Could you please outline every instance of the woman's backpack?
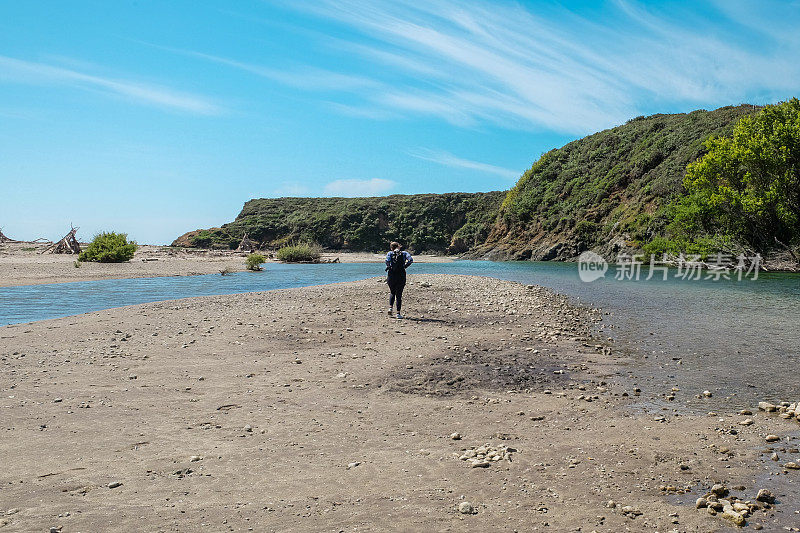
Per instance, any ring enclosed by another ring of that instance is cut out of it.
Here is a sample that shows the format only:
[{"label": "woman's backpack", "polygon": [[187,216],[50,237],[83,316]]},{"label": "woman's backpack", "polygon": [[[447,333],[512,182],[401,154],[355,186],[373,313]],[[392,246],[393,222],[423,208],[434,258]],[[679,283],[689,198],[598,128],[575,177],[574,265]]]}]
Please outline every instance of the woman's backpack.
[{"label": "woman's backpack", "polygon": [[398,274],[405,272],[405,256],[402,251],[396,250],[391,253],[389,268],[388,269],[389,275]]}]

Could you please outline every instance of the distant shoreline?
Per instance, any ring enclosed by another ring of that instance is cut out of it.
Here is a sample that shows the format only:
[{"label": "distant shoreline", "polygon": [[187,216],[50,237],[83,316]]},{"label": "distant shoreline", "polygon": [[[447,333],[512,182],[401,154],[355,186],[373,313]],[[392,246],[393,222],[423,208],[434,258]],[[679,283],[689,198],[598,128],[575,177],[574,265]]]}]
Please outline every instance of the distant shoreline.
[{"label": "distant shoreline", "polygon": [[[176,249],[162,246],[142,245],[131,262],[112,264],[82,262],[79,267],[75,267],[76,255],[41,254],[42,246],[15,243],[0,245],[0,287],[11,287],[102,280],[218,274],[224,270],[231,273],[245,271],[245,258],[247,253],[229,251]],[[337,259],[342,263],[381,263],[384,255],[359,252],[325,252],[321,259],[330,261]],[[415,255],[415,261],[423,263],[444,263],[453,261],[454,257],[427,255]],[[266,263],[278,263],[273,258]]]}]

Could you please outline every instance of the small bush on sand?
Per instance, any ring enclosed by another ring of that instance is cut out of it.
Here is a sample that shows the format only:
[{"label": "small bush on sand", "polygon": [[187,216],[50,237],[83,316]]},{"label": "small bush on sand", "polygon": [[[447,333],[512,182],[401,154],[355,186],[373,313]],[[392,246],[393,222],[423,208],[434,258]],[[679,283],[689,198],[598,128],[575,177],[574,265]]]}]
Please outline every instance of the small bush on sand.
[{"label": "small bush on sand", "polygon": [[252,253],[247,256],[246,261],[246,269],[253,271],[260,271],[264,269],[260,265],[267,261],[263,255],[256,253]]},{"label": "small bush on sand", "polygon": [[132,259],[137,248],[137,244],[133,241],[127,241],[127,234],[111,232],[106,232],[96,235],[85,251],[80,254],[78,260],[83,262],[90,261],[106,263],[115,263],[128,261]]},{"label": "small bush on sand", "polygon": [[299,244],[295,245],[285,246],[277,251],[277,257],[280,261],[289,262],[314,262],[319,260],[321,253],[317,247],[307,244]]}]

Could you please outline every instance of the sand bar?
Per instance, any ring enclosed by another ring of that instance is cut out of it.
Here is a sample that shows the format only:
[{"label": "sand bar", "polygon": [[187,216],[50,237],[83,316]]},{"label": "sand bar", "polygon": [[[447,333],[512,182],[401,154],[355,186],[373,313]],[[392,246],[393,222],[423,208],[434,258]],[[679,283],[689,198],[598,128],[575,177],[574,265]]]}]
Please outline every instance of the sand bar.
[{"label": "sand bar", "polygon": [[[677,416],[669,411],[653,416],[633,407],[638,400],[624,379],[628,360],[588,334],[599,312],[575,307],[548,290],[487,278],[445,275],[410,275],[405,301],[406,320],[386,316],[386,288],[379,278],[325,286],[154,303],[0,328],[0,524],[8,531],[100,531],[109,529],[133,531],[361,531],[370,530],[473,531],[714,531],[728,528],[720,518],[694,508],[694,500],[716,482],[744,487],[739,494],[752,500],[764,483],[754,481],[764,470],[764,434],[788,435],[797,428],[769,415]],[[488,443],[504,457],[483,467],[461,457]],[[775,510],[748,519],[751,524],[770,520]],[[465,500],[473,512],[458,511]]]},{"label": "sand bar", "polygon": [[[0,248],[0,287],[86,281],[104,279],[115,279],[216,274],[224,270],[228,272],[244,271],[246,253],[181,249],[142,245],[132,260],[124,263],[109,264],[85,262],[75,267],[76,255],[40,254],[46,246],[25,244],[2,244]],[[346,263],[382,262],[385,255],[357,252],[323,253],[322,260],[329,261],[336,260]],[[451,262],[451,257],[430,255],[415,256],[416,263]],[[273,258],[267,262],[276,262]]]}]

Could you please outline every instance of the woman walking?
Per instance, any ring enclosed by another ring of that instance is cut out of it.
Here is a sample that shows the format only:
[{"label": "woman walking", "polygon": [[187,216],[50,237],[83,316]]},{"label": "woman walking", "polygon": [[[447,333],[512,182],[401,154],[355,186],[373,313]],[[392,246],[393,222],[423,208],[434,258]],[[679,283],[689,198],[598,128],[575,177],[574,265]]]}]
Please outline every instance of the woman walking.
[{"label": "woman walking", "polygon": [[404,318],[401,313],[402,301],[402,295],[406,282],[406,270],[413,262],[413,258],[408,252],[401,249],[401,245],[397,242],[391,242],[390,249],[385,259],[387,275],[387,281],[390,291],[390,306],[387,313],[390,317],[393,313],[393,307],[396,301],[396,319]]}]

